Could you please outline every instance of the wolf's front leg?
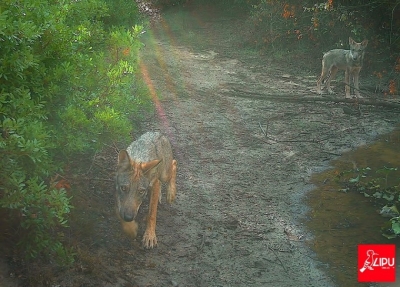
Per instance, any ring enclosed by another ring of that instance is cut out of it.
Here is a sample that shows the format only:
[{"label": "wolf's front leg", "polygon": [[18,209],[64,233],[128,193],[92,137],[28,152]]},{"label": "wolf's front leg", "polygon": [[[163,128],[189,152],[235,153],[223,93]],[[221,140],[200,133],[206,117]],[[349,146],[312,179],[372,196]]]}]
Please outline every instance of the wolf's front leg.
[{"label": "wolf's front leg", "polygon": [[147,248],[152,248],[156,246],[157,244],[157,240],[155,231],[156,227],[157,210],[160,191],[161,187],[160,180],[156,179],[152,186],[149,208],[149,213],[147,219],[147,223],[146,230],[143,237],[142,242],[144,247]]},{"label": "wolf's front leg", "polygon": [[354,72],[354,86],[355,94],[357,98],[363,98],[360,96],[359,83],[359,77],[360,69],[355,69]]},{"label": "wolf's front leg", "polygon": [[329,76],[326,81],[326,85],[328,93],[329,94],[334,94],[334,93],[330,86],[331,81],[334,79],[338,71],[338,68],[335,66],[331,67],[331,68]]},{"label": "wolf's front leg", "polygon": [[348,67],[345,71],[345,98],[351,98],[350,89],[350,79],[352,75],[351,76],[351,71]]}]

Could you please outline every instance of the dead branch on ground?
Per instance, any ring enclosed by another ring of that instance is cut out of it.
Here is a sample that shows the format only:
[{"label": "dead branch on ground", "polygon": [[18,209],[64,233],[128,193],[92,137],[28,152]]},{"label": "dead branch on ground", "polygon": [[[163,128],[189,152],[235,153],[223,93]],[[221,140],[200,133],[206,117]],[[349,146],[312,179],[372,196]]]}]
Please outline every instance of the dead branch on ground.
[{"label": "dead branch on ground", "polygon": [[343,98],[328,96],[327,95],[321,96],[309,96],[297,94],[286,95],[280,94],[264,94],[256,92],[242,90],[236,89],[232,89],[229,93],[225,93],[226,95],[236,97],[254,99],[259,100],[289,102],[323,102],[344,103],[348,103],[362,105],[369,105],[378,106],[395,109],[400,109],[400,103],[370,98]]}]

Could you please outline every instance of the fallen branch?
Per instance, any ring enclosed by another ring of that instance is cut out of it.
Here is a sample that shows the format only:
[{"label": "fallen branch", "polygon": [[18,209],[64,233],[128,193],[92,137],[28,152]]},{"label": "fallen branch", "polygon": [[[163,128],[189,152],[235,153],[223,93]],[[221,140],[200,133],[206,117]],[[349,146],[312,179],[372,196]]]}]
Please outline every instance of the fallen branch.
[{"label": "fallen branch", "polygon": [[265,131],[262,127],[260,122],[259,121],[259,126],[261,130],[265,137],[267,137],[267,133]]},{"label": "fallen branch", "polygon": [[233,88],[230,92],[226,92],[223,94],[233,97],[248,98],[253,99],[270,101],[293,102],[323,102],[344,103],[348,103],[364,105],[371,105],[384,107],[396,109],[400,109],[400,103],[390,102],[387,101],[369,98],[340,98],[328,96],[327,95],[321,96],[309,96],[297,94],[296,95],[270,94],[264,94],[256,92],[241,90]]},{"label": "fallen branch", "polygon": [[288,272],[285,266],[282,261],[281,261],[279,257],[276,253],[275,250],[270,247],[268,247],[274,254],[277,259],[282,267],[286,273]]}]

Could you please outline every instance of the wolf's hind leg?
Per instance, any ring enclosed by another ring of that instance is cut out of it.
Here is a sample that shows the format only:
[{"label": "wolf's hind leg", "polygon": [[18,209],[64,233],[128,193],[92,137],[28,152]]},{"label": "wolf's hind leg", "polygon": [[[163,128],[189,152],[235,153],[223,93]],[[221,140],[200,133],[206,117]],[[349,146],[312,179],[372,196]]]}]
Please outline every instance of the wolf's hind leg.
[{"label": "wolf's hind leg", "polygon": [[321,87],[321,82],[322,84],[325,79],[326,79],[329,74],[329,70],[327,69],[325,64],[323,60],[322,65],[322,71],[320,76],[317,82],[317,94],[322,94]]},{"label": "wolf's hind leg", "polygon": [[171,169],[171,175],[170,179],[168,183],[167,192],[167,201],[168,203],[172,203],[175,200],[176,196],[176,176],[177,166],[177,162],[176,160],[172,160]]},{"label": "wolf's hind leg", "polygon": [[328,78],[327,79],[326,84],[327,90],[329,94],[333,94],[334,93],[330,86],[330,81],[334,79],[338,71],[338,68],[336,66],[332,66],[330,70],[330,74]]}]

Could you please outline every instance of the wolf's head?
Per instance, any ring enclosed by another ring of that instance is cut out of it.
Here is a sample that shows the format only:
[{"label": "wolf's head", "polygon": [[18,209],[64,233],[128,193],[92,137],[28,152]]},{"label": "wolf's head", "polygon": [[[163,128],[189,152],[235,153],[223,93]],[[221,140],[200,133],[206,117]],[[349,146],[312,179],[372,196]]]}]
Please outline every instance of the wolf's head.
[{"label": "wolf's head", "polygon": [[127,222],[132,221],[136,216],[143,199],[146,197],[150,183],[150,181],[146,175],[149,172],[159,164],[161,160],[154,160],[149,162],[141,163],[136,162],[131,159],[127,151],[121,150],[118,156],[118,161],[116,177],[116,193],[118,213],[121,219]]},{"label": "wolf's head", "polygon": [[360,43],[355,42],[350,36],[349,38],[350,52],[350,56],[353,61],[362,61],[364,56],[364,51],[367,46],[368,42],[368,40],[364,40]]}]

